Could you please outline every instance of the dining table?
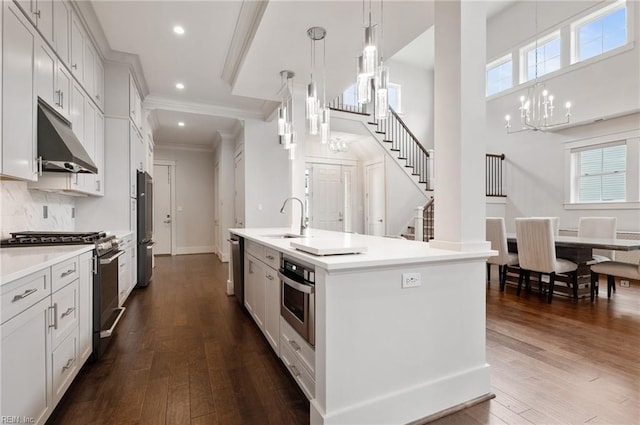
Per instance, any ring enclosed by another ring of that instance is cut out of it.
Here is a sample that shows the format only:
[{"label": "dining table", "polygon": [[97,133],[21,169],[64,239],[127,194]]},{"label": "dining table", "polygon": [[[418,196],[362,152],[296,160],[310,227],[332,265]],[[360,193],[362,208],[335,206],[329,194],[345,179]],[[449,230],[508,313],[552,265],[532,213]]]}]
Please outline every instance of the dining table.
[{"label": "dining table", "polygon": [[[566,259],[575,263],[578,265],[577,272],[578,280],[577,297],[581,298],[590,296],[591,273],[589,264],[593,258],[593,249],[611,250],[620,251],[635,251],[640,250],[640,240],[635,239],[605,238],[596,238],[560,235],[555,237],[556,257]],[[575,296],[575,293],[570,286],[571,280],[568,276],[558,275],[557,280],[567,283],[566,286],[556,284],[554,292],[560,295]],[[515,233],[507,233],[507,240],[508,248],[510,252],[517,252],[517,238]],[[507,282],[512,283],[517,283],[517,275],[513,274],[518,268],[509,268],[511,273],[507,275]],[[542,278],[538,275],[538,279]]]}]

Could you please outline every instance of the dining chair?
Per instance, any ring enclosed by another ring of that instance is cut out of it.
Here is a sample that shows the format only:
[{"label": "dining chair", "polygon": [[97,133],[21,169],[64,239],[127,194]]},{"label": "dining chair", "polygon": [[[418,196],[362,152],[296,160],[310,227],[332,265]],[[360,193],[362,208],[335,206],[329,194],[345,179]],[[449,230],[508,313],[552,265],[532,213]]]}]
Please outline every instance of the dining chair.
[{"label": "dining chair", "polygon": [[[615,239],[616,237],[617,217],[581,217],[579,220],[578,237],[596,238]],[[611,250],[593,250],[593,260],[587,263],[591,265],[607,261],[611,261],[615,259],[615,251]]]},{"label": "dining chair", "polygon": [[508,266],[513,266],[518,264],[518,254],[510,252],[508,250],[506,234],[506,228],[504,218],[500,217],[486,217],[486,239],[490,241],[492,250],[498,251],[498,255],[487,259],[487,280],[490,281],[490,275],[491,265],[498,265],[499,275],[500,291],[504,291],[506,282],[506,278]]},{"label": "dining chair", "polygon": [[[520,295],[523,277],[526,281],[526,288],[529,290],[530,272],[536,272],[549,275],[549,284],[547,302],[551,303],[557,274],[571,274],[574,298],[577,298],[577,264],[568,260],[556,257],[555,244],[554,217],[537,217],[535,218],[515,218],[516,233],[520,271],[518,280],[517,295]],[[542,293],[543,279],[539,278],[539,284],[540,292]]]},{"label": "dining chair", "polygon": [[591,268],[591,301],[593,302],[597,291],[599,280],[599,275],[604,273],[607,277],[607,295],[610,299],[612,291],[615,292],[615,277],[631,279],[632,280],[640,280],[640,255],[637,258],[637,264],[615,261],[608,261],[592,265]]}]

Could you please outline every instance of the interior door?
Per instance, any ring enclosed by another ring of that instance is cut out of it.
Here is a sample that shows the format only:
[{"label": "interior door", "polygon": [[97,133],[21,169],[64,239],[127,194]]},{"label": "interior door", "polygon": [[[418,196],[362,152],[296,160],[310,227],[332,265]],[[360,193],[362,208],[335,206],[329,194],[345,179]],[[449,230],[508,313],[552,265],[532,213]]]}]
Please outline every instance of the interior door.
[{"label": "interior door", "polygon": [[162,165],[154,164],[154,207],[153,205],[154,216],[153,220],[154,224],[154,233],[153,238],[155,242],[154,249],[154,253],[158,255],[167,254],[171,254],[171,243],[173,220],[171,213],[171,167],[168,165]]},{"label": "interior door", "polygon": [[371,235],[380,236],[384,236],[386,231],[385,202],[385,178],[384,163],[382,162],[367,166],[366,171],[366,212],[365,216],[367,233]]},{"label": "interior door", "polygon": [[344,231],[344,188],[342,178],[342,166],[335,164],[311,164],[311,227],[321,229],[337,231]]}]

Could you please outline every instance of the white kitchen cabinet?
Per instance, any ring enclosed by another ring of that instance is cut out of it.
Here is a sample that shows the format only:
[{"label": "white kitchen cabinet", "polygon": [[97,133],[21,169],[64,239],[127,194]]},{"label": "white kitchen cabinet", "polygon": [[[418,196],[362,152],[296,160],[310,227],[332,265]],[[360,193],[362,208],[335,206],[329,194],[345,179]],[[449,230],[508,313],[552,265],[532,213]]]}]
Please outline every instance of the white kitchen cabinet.
[{"label": "white kitchen cabinet", "polygon": [[70,65],[71,71],[75,78],[82,84],[84,84],[84,62],[85,40],[85,35],[80,21],[76,14],[72,12],[71,25],[71,56]]},{"label": "white kitchen cabinet", "polygon": [[70,25],[71,11],[69,3],[65,0],[55,0],[53,3],[53,16],[54,24],[53,28],[54,32],[54,41],[53,45],[58,56],[66,66],[70,66]]},{"label": "white kitchen cabinet", "polygon": [[104,117],[100,111],[96,111],[95,124],[95,151],[94,162],[98,169],[98,173],[94,177],[94,188],[95,190],[94,195],[103,196],[105,188],[104,187],[105,165],[104,156],[104,140],[105,130]]},{"label": "white kitchen cabinet", "polygon": [[71,121],[71,97],[73,82],[71,75],[62,62],[58,61],[56,76],[56,85],[55,98],[57,102],[56,106],[59,113],[64,116],[67,120]]},{"label": "white kitchen cabinet", "polygon": [[265,313],[264,334],[270,344],[276,353],[279,354],[280,328],[280,281],[276,270],[270,267],[265,267]]},{"label": "white kitchen cabinet", "polygon": [[89,39],[85,38],[84,50],[83,57],[83,86],[91,98],[94,98],[95,94],[95,64],[97,55],[93,46]]},{"label": "white kitchen cabinet", "polygon": [[138,131],[142,131],[142,109],[141,96],[139,92],[134,79],[132,75],[130,75],[129,84],[129,91],[130,117],[133,122],[138,130]]},{"label": "white kitchen cabinet", "polygon": [[[70,258],[21,278],[1,285],[0,301],[2,307],[0,357],[0,416],[32,418],[34,424],[44,424],[92,350],[92,279],[92,251]],[[83,346],[79,345],[82,336]]]},{"label": "white kitchen cabinet", "polygon": [[36,98],[34,86],[35,76],[35,55],[37,38],[30,23],[26,19],[15,3],[8,1],[3,2],[2,55],[2,146],[0,173],[5,176],[32,181],[37,179],[35,155],[37,151],[36,144]]},{"label": "white kitchen cabinet", "polygon": [[129,154],[130,164],[130,196],[134,198],[137,196],[137,170],[144,170],[144,143],[139,131],[133,122],[130,123],[130,133],[129,137],[130,143],[130,150]]},{"label": "white kitchen cabinet", "polygon": [[132,278],[132,272],[134,261],[133,254],[135,239],[132,233],[123,238],[123,242],[120,248],[125,253],[119,257],[118,292],[119,290],[119,305],[122,306],[133,288],[135,284]]},{"label": "white kitchen cabinet", "polygon": [[0,349],[1,353],[0,410],[2,416],[7,417],[15,416],[33,418],[36,424],[44,423],[54,407],[52,395],[51,373],[52,369],[51,344],[51,333],[49,332],[50,298],[46,297],[10,320],[0,325],[1,344]]},{"label": "white kitchen cabinet", "polygon": [[95,88],[92,94],[96,103],[101,111],[104,111],[104,92],[105,88],[104,73],[104,66],[100,57],[98,54],[96,54],[94,67],[95,69],[95,75],[94,82]]},{"label": "white kitchen cabinet", "polygon": [[83,146],[85,145],[84,136],[85,138],[84,124],[85,120],[84,119],[86,99],[85,93],[79,85],[74,82],[72,90],[71,103],[71,124],[72,130]]},{"label": "white kitchen cabinet", "polygon": [[54,19],[53,0],[20,0],[16,2],[22,9],[24,13],[47,41],[51,44],[53,44],[54,38]]},{"label": "white kitchen cabinet", "polygon": [[57,82],[56,78],[57,66],[57,59],[55,53],[52,51],[44,40],[39,39],[37,45],[35,62],[36,76],[36,92],[39,97],[56,110],[59,108],[59,97],[56,91]]},{"label": "white kitchen cabinet", "polygon": [[93,322],[93,283],[95,262],[93,252],[88,252],[80,255],[78,259],[79,269],[79,299],[78,306],[79,310],[78,315],[78,363],[81,365],[88,359],[92,352]]},{"label": "white kitchen cabinet", "polygon": [[251,314],[260,329],[264,329],[264,318],[265,314],[264,301],[264,293],[265,289],[264,280],[264,267],[261,262],[251,255],[246,254],[245,257],[245,274],[244,285],[245,305],[247,309]]}]

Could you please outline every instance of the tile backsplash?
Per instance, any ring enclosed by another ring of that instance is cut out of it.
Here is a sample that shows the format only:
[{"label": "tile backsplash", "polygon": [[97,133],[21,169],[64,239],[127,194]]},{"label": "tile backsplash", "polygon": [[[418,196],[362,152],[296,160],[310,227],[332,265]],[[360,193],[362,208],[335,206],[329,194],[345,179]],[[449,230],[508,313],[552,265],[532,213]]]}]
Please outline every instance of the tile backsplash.
[{"label": "tile backsplash", "polygon": [[[28,190],[26,182],[16,181],[0,181],[1,188],[0,195],[0,238],[9,238],[11,232],[30,230],[41,231],[73,231],[75,226],[74,214],[75,198],[56,193],[52,193],[35,190]],[[46,205],[48,218],[44,218],[43,210]]]}]

